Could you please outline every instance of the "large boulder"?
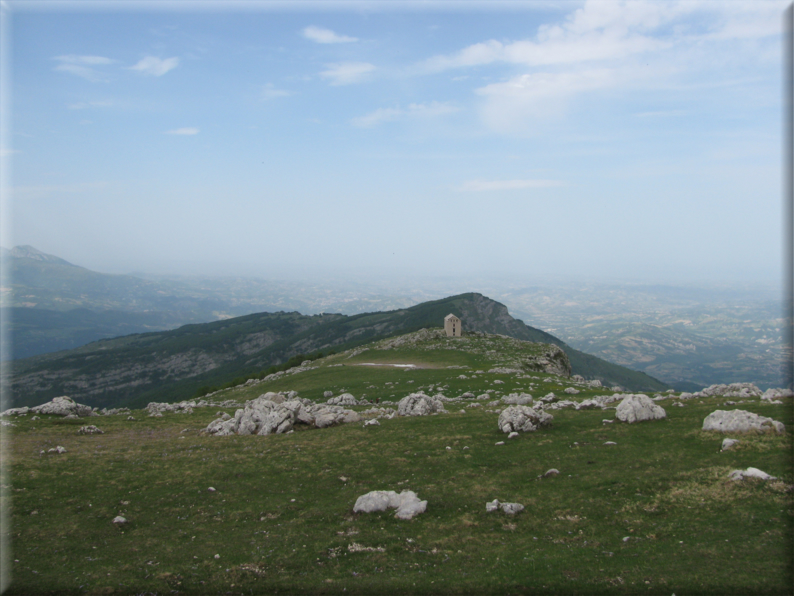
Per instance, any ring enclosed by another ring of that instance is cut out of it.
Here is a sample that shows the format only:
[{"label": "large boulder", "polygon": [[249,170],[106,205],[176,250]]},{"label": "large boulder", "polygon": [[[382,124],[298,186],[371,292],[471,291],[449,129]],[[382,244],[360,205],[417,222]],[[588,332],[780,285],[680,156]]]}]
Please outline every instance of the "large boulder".
[{"label": "large boulder", "polygon": [[666,418],[666,412],[662,407],[653,402],[647,395],[641,394],[630,394],[623,398],[616,410],[616,418],[624,422],[630,423],[634,423],[647,420],[656,420]]},{"label": "large boulder", "polygon": [[782,398],[789,398],[794,397],[794,393],[791,389],[783,388],[770,388],[765,391],[761,397],[761,400],[769,401],[776,400]]},{"label": "large boulder", "polygon": [[432,397],[427,395],[422,392],[413,393],[400,400],[398,404],[397,416],[420,416],[429,415],[435,413],[445,413],[446,411],[442,401],[436,397]]},{"label": "large boulder", "polygon": [[542,427],[551,426],[553,416],[540,409],[535,409],[525,406],[518,405],[506,408],[500,415],[498,421],[498,426],[501,431],[507,434],[514,432],[528,432],[535,431]]},{"label": "large boulder", "polygon": [[346,406],[353,406],[358,405],[358,401],[352,394],[348,393],[344,393],[340,395],[329,399],[325,402],[329,405]]},{"label": "large boulder", "polygon": [[397,509],[395,516],[399,519],[408,520],[417,515],[426,511],[427,501],[421,501],[413,491],[408,490],[404,490],[399,494],[394,491],[372,491],[359,497],[354,506],[353,511],[357,513],[367,513],[380,511],[384,511],[389,508],[393,508]]},{"label": "large boulder", "polygon": [[[97,416],[90,406],[77,403],[71,398],[67,396],[54,397],[50,402],[48,402],[28,409],[29,412],[39,414],[48,414],[52,415],[80,417]],[[7,415],[12,411],[8,411],[3,414]]]},{"label": "large boulder", "polygon": [[725,433],[770,432],[783,433],[785,429],[784,425],[780,422],[767,417],[743,410],[733,410],[727,411],[721,410],[717,410],[707,416],[704,420],[702,430],[715,431]]}]

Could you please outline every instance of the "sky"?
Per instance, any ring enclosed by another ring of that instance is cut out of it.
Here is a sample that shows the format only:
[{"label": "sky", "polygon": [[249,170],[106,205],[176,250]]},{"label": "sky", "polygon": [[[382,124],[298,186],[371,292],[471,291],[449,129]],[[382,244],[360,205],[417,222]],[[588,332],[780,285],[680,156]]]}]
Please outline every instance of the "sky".
[{"label": "sky", "polygon": [[499,276],[529,281],[544,277],[675,282],[706,280],[747,282],[779,280],[782,270],[782,119],[782,15],[789,0],[600,2],[424,2],[275,3],[4,2],[4,85],[2,246],[29,245],[97,271],[251,275],[283,279],[408,276]]}]

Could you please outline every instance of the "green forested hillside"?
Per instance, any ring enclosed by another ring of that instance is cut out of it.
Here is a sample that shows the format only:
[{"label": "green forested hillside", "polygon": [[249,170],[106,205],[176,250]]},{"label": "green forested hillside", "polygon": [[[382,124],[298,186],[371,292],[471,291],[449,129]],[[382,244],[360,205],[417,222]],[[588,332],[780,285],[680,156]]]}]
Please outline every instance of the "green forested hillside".
[{"label": "green forested hillside", "polygon": [[35,405],[58,395],[69,395],[81,402],[97,406],[113,406],[145,403],[149,401],[176,401],[193,396],[200,387],[225,384],[233,379],[255,374],[300,354],[307,355],[321,351],[345,349],[379,339],[429,327],[440,327],[446,314],[452,313],[460,317],[465,330],[502,334],[528,341],[557,344],[568,354],[574,373],[600,380],[606,385],[618,384],[633,390],[662,390],[667,386],[651,377],[573,350],[555,337],[527,326],[510,316],[505,306],[479,294],[469,293],[424,303],[407,309],[347,316],[336,314],[307,316],[296,313],[263,313],[209,323],[184,326],[176,330],[127,336],[93,343],[73,350],[15,361],[11,367],[13,405]]}]

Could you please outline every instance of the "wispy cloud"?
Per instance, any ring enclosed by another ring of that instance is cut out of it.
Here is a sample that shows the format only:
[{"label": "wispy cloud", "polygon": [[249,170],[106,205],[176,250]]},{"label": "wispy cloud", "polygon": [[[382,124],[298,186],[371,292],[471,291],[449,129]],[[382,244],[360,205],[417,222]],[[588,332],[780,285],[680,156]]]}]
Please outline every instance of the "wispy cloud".
[{"label": "wispy cloud", "polygon": [[363,116],[355,118],[351,121],[353,125],[366,128],[372,127],[385,122],[393,121],[404,118],[419,117],[435,117],[459,111],[459,108],[449,103],[435,102],[431,102],[427,104],[419,104],[415,103],[411,104],[406,108],[384,108],[378,109]]},{"label": "wispy cloud", "polygon": [[308,39],[317,43],[327,44],[342,43],[349,43],[358,41],[358,38],[340,35],[331,30],[314,26],[308,26],[302,30],[303,36]]},{"label": "wispy cloud", "polygon": [[69,105],[67,109],[76,110],[92,108],[96,108],[109,107],[113,105],[113,102],[109,101],[90,101],[86,102],[79,102]]},{"label": "wispy cloud", "polygon": [[178,135],[195,135],[199,133],[199,129],[192,127],[185,127],[187,128],[182,128],[166,131],[165,134]]},{"label": "wispy cloud", "polygon": [[19,186],[11,188],[11,193],[14,200],[28,200],[43,199],[62,194],[87,193],[106,188],[109,183],[102,181],[86,183],[55,185]]},{"label": "wispy cloud", "polygon": [[166,59],[162,59],[152,56],[146,56],[133,66],[129,68],[147,75],[156,76],[162,76],[179,65],[179,57],[174,57]]},{"label": "wispy cloud", "polygon": [[357,83],[363,80],[377,68],[373,64],[362,62],[345,62],[345,63],[326,64],[327,70],[321,72],[320,76],[325,79],[329,80],[331,85],[337,86]]},{"label": "wispy cloud", "polygon": [[85,79],[92,82],[108,81],[108,76],[96,67],[109,65],[117,61],[106,57],[87,55],[61,55],[53,58],[60,63],[55,67],[55,71],[68,73]]},{"label": "wispy cloud", "polygon": [[6,157],[14,154],[21,153],[19,152],[21,151],[12,149],[4,148],[0,148],[0,157]]},{"label": "wispy cloud", "polygon": [[269,83],[262,87],[261,97],[263,100],[267,100],[274,99],[280,97],[285,97],[293,94],[289,91],[275,88],[273,84]]},{"label": "wispy cloud", "polygon": [[465,181],[458,189],[459,191],[470,192],[495,191],[516,190],[532,188],[543,188],[564,186],[564,183],[560,181],[539,179],[535,180],[478,180]]}]

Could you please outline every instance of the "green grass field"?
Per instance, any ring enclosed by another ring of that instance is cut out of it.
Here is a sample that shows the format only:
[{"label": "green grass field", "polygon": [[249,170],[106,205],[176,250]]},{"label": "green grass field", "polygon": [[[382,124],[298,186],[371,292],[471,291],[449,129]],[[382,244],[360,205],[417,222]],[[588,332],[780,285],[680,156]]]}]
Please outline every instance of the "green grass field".
[{"label": "green grass field", "polygon": [[[220,408],[197,408],[194,414],[168,414],[156,419],[134,410],[135,422],[121,415],[77,420],[19,417],[7,438],[3,504],[11,512],[9,540],[12,581],[6,594],[383,594],[791,594],[792,487],[791,434],[741,436],[736,448],[720,454],[721,435],[700,431],[704,417],[716,409],[742,408],[775,418],[792,428],[792,406],[752,402],[725,407],[726,398],[707,398],[676,407],[663,400],[668,419],[631,425],[601,423],[614,417],[614,410],[556,410],[552,427],[511,440],[497,430],[497,415],[485,400],[447,404],[448,415],[380,420],[381,426],[362,427],[360,423],[284,435],[214,437],[201,433]],[[318,369],[215,395],[212,399],[250,399],[267,391],[292,390],[320,402],[325,389],[394,402],[420,387],[440,388],[447,397],[490,389],[505,394],[522,388],[537,398],[571,384],[566,380],[533,372],[530,378],[486,372],[492,366],[513,362],[533,346],[506,339],[468,345],[447,340],[334,356],[316,362]],[[355,498],[369,491],[410,489],[429,502],[426,513],[402,522],[389,513],[353,514]],[[776,482],[728,481],[729,471],[753,466],[779,478]],[[527,509],[515,516],[485,512],[485,502],[495,499],[522,503]],[[98,425],[106,434],[82,437],[76,430],[87,422]],[[613,391],[581,388],[576,400]],[[57,456],[40,453],[58,444],[68,451]],[[414,364],[425,368],[403,370],[386,364]],[[551,467],[560,470],[558,477],[538,478]],[[118,514],[129,520],[122,528],[111,523]]]}]

